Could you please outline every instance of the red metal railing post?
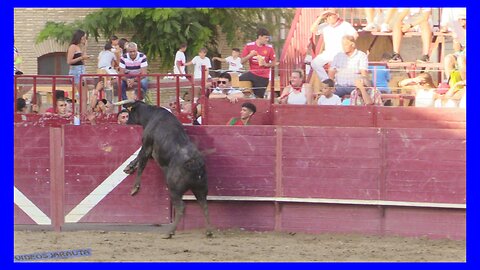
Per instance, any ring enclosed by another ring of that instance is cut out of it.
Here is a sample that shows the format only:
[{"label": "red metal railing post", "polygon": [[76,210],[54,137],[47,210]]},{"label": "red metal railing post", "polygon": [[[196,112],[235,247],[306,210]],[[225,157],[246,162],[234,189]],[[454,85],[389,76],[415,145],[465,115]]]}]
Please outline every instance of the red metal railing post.
[{"label": "red metal railing post", "polygon": [[156,91],[157,99],[157,106],[160,106],[160,77],[158,74],[156,77],[156,82],[157,86],[156,90],[157,92]]},{"label": "red metal railing post", "polygon": [[176,109],[177,113],[180,113],[180,104],[179,100],[180,90],[180,84],[179,80],[181,78],[178,76],[176,76],[176,99],[175,97],[176,106],[175,111]]},{"label": "red metal railing post", "polygon": [[[191,83],[191,88],[190,92],[191,100],[191,108],[192,122],[197,119],[196,118],[197,106],[195,102],[195,97],[194,95],[195,91],[195,87],[194,80],[192,80]],[[201,102],[201,101],[205,101],[207,97],[206,96],[205,88],[204,90],[202,87],[200,99],[199,97],[197,100],[197,104]],[[203,116],[202,119],[203,121]]]},{"label": "red metal railing post", "polygon": [[271,67],[270,74],[271,79],[270,84],[270,103],[273,104],[275,100],[275,85],[274,87],[275,81],[275,74],[274,67]]},{"label": "red metal railing post", "polygon": [[[138,74],[136,75],[137,79],[137,100],[139,100],[139,97],[143,97],[143,99],[147,98],[142,94],[142,90],[141,85],[142,78],[141,74]],[[146,96],[146,93],[145,94]]]},{"label": "red metal railing post", "polygon": [[17,75],[14,75],[14,113],[18,112],[17,111],[17,101],[16,103],[17,97]]},{"label": "red metal railing post", "polygon": [[53,77],[52,80],[52,103],[54,111],[54,113],[55,113],[59,112],[57,111],[56,100],[57,100],[56,93],[57,89],[56,91],[56,77]]}]

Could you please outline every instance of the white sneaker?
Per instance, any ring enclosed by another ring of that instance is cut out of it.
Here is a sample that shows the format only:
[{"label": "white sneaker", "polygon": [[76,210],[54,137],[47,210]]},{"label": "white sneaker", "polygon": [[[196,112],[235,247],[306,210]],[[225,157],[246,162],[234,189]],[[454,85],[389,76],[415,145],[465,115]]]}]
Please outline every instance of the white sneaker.
[{"label": "white sneaker", "polygon": [[378,30],[378,28],[374,23],[370,23],[366,25],[362,30],[363,31],[369,31],[367,32],[376,31]]},{"label": "white sneaker", "polygon": [[380,26],[380,31],[383,32],[392,32],[392,31],[387,23],[382,23],[381,28]]}]

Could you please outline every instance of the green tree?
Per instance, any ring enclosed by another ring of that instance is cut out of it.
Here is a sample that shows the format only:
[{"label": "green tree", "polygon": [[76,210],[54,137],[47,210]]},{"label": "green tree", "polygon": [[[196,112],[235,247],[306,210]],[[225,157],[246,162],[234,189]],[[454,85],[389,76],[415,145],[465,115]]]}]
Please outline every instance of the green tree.
[{"label": "green tree", "polygon": [[[151,60],[160,57],[162,67],[169,67],[173,61],[175,53],[182,42],[189,45],[187,53],[194,56],[201,47],[207,47],[211,55],[218,55],[217,44],[221,32],[226,33],[227,41],[230,45],[255,39],[256,29],[261,26],[266,28],[273,33],[277,33],[281,27],[288,27],[293,17],[294,9],[271,9],[193,8],[105,8],[87,15],[83,20],[67,24],[63,22],[48,22],[36,38],[38,43],[51,38],[61,43],[68,43],[75,29],[82,29],[97,40],[101,38],[106,38],[118,32],[131,34],[131,40],[135,41]],[[285,25],[281,25],[281,18],[285,20]]]}]

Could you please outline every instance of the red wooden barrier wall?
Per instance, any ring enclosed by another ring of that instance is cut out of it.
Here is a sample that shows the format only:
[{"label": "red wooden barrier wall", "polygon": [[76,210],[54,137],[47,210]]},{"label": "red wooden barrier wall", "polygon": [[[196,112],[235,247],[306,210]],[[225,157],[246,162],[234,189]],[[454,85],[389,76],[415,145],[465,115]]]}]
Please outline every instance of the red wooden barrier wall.
[{"label": "red wooden barrier wall", "polygon": [[[465,238],[465,200],[466,194],[465,171],[466,160],[465,153],[466,129],[390,128],[352,127],[266,126],[234,127],[221,126],[190,126],[185,129],[206,154],[209,180],[210,210],[213,224],[218,228],[241,227],[249,229],[318,232],[349,232],[440,237]],[[110,192],[102,194],[103,198],[77,220],[71,221],[71,210],[80,205],[87,209],[89,204],[80,202],[111,177],[140,146],[142,127],[113,125],[62,126],[63,134],[57,139],[64,142],[64,212],[67,223],[104,223],[141,224],[168,223],[170,219],[170,208],[160,170],[151,160],[145,171],[140,193],[134,197],[128,195],[135,176],[129,176]],[[50,202],[49,139],[54,128],[15,127],[15,186],[50,217]],[[186,215],[181,228],[195,228],[204,226],[200,208],[192,201],[187,201]],[[15,205],[15,224],[33,224],[31,220]],[[278,116],[286,122],[292,120],[285,116]],[[419,203],[434,203],[427,207]],[[299,198],[304,202],[291,202]],[[400,201],[404,206],[394,205]]]},{"label": "red wooden barrier wall", "polygon": [[[49,128],[19,126],[14,129],[14,165],[15,187],[31,201],[44,213],[50,217],[50,149]],[[19,208],[17,204],[14,204],[14,220],[15,224],[36,224],[36,222],[23,211]]]}]

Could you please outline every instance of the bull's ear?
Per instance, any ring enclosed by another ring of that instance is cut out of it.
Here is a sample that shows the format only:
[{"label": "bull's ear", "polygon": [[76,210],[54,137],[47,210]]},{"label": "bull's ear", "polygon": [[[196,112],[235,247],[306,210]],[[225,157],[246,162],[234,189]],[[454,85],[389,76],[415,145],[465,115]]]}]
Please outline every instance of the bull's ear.
[{"label": "bull's ear", "polygon": [[128,110],[130,113],[132,110],[132,106],[129,106],[125,109]]}]

